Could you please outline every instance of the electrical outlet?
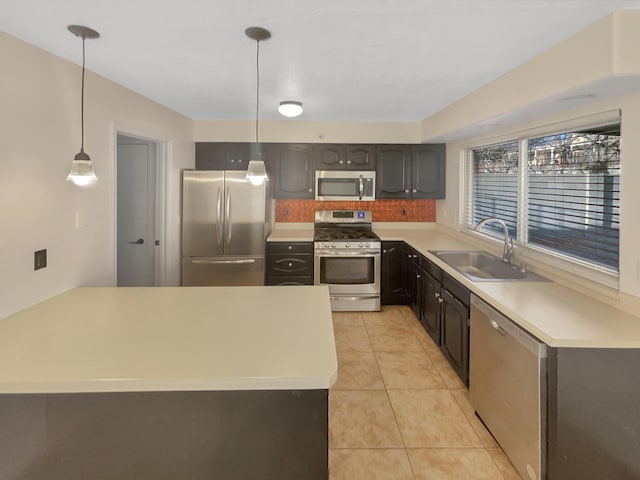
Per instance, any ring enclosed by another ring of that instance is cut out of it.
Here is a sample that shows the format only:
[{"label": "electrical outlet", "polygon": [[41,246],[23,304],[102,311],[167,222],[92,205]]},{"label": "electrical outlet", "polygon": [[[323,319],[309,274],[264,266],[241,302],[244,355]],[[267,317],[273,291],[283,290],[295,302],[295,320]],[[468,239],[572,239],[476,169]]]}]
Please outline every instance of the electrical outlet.
[{"label": "electrical outlet", "polygon": [[406,209],[403,209],[402,208],[401,213],[403,216],[407,214]]},{"label": "electrical outlet", "polygon": [[37,269],[45,268],[47,265],[47,251],[48,250],[45,249],[34,252],[34,270],[39,270]]}]

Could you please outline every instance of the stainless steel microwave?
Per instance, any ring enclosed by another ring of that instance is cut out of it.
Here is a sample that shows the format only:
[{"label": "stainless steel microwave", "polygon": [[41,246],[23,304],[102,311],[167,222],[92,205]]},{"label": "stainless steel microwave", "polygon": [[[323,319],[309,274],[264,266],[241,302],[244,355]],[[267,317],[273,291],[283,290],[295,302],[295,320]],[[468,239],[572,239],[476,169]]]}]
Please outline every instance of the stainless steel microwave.
[{"label": "stainless steel microwave", "polygon": [[315,199],[319,201],[375,201],[375,171],[353,171],[319,170],[315,172]]}]

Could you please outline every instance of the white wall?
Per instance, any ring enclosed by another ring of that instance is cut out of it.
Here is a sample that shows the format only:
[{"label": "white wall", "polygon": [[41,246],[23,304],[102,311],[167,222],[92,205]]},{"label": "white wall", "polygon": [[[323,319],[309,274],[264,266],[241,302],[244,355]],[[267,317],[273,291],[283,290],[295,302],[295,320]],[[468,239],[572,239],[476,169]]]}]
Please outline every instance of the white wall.
[{"label": "white wall", "polygon": [[[0,126],[0,318],[78,285],[94,286],[115,284],[114,236],[115,232],[115,130],[120,129],[130,133],[168,142],[168,243],[169,263],[166,278],[171,285],[179,281],[179,246],[180,198],[179,170],[194,166],[193,124],[191,120],[90,72],[86,75],[85,118],[85,150],[91,156],[98,179],[93,186],[82,188],[65,181],[71,161],[80,146],[80,67],[0,32],[0,56],[2,60]],[[33,251],[45,248],[48,253],[48,267],[37,271],[33,271]],[[80,228],[76,229],[76,213],[80,216]]]}]

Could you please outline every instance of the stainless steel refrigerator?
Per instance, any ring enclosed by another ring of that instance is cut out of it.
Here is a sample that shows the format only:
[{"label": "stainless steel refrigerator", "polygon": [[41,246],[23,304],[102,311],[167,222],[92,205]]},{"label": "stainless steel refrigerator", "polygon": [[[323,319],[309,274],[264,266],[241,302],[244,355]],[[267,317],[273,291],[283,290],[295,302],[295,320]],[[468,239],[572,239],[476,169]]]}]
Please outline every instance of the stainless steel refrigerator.
[{"label": "stainless steel refrigerator", "polygon": [[246,171],[207,171],[185,170],[182,177],[182,286],[219,286],[264,285],[264,260],[265,240],[270,231],[270,203],[268,199],[267,182],[259,186],[252,185],[245,177]]}]

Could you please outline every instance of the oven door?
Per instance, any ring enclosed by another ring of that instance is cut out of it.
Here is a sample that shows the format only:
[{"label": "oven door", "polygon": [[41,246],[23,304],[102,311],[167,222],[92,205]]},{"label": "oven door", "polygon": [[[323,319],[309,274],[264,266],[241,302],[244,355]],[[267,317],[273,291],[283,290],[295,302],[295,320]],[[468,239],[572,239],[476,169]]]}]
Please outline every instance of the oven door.
[{"label": "oven door", "polygon": [[314,257],[314,285],[327,285],[329,288],[332,310],[337,311],[380,311],[380,252],[341,251],[316,249]]}]

